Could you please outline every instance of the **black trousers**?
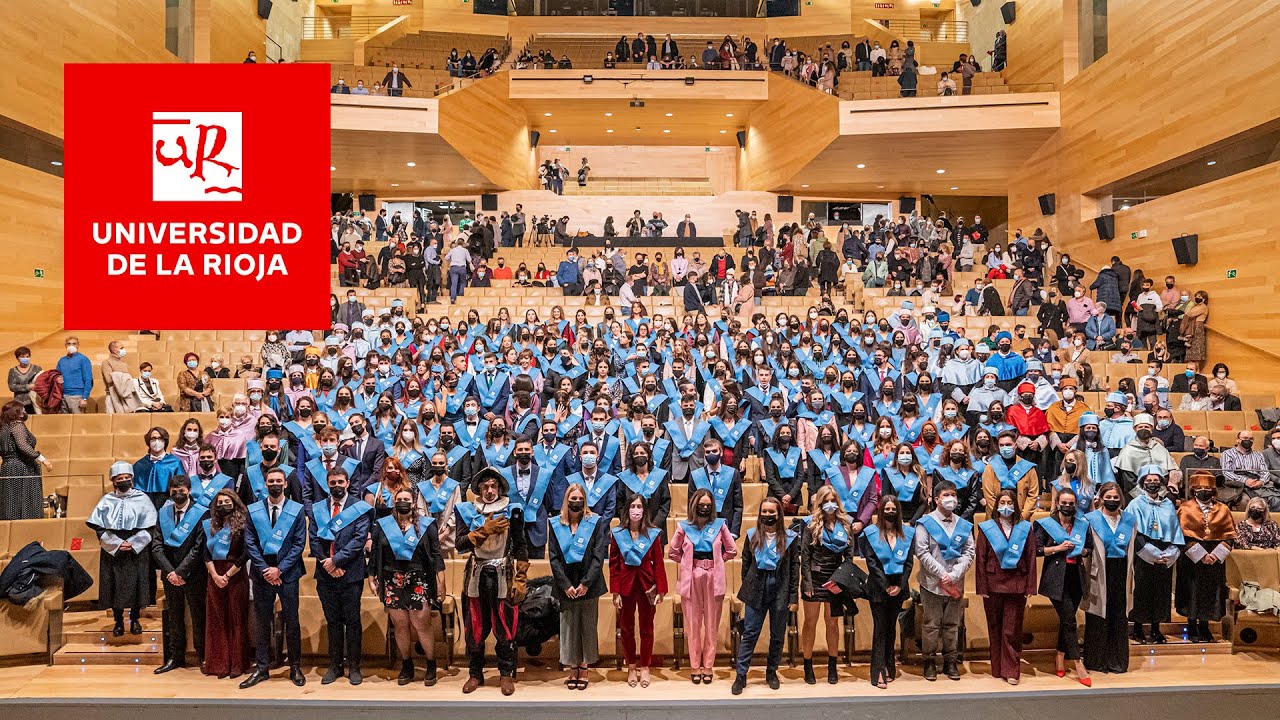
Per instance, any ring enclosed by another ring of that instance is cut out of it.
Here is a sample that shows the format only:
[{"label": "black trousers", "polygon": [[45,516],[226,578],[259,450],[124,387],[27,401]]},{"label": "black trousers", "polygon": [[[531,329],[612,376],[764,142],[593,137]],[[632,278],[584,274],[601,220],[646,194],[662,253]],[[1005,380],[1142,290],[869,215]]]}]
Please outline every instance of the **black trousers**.
[{"label": "black trousers", "polygon": [[359,669],[362,651],[361,597],[363,582],[343,582],[321,575],[317,577],[317,592],[324,614],[327,627],[330,667],[339,668],[346,666]]},{"label": "black trousers", "polygon": [[1127,673],[1129,662],[1129,649],[1126,587],[1128,570],[1126,558],[1106,558],[1106,594],[1105,617],[1086,612],[1083,660],[1088,670],[1112,673]]},{"label": "black trousers", "polygon": [[871,682],[875,683],[882,675],[892,679],[896,670],[896,635],[898,619],[906,597],[901,596],[885,602],[870,602],[873,624],[873,632],[870,663],[870,672]]},{"label": "black trousers", "polygon": [[202,571],[182,586],[173,585],[164,579],[165,604],[162,615],[164,637],[163,656],[165,662],[175,661],[185,663],[187,639],[186,614],[190,613],[194,647],[198,662],[202,663],[205,655],[206,599],[207,577]]},{"label": "black trousers", "polygon": [[1077,613],[1082,596],[1082,587],[1079,566],[1068,565],[1064,580],[1063,598],[1050,600],[1058,615],[1059,623],[1057,642],[1057,651],[1064,653],[1064,660],[1071,661],[1081,659],[1079,644]]},{"label": "black trousers", "polygon": [[278,586],[270,584],[258,577],[254,577],[251,583],[255,621],[255,661],[258,670],[267,671],[271,664],[271,651],[274,608],[276,598],[280,598],[286,649],[291,666],[300,663],[301,651],[301,639],[299,619],[299,587],[297,581],[285,582]]},{"label": "black trousers", "polygon": [[441,273],[439,265],[428,265],[426,273],[426,283],[425,287],[426,293],[426,302],[436,302],[441,284]]}]

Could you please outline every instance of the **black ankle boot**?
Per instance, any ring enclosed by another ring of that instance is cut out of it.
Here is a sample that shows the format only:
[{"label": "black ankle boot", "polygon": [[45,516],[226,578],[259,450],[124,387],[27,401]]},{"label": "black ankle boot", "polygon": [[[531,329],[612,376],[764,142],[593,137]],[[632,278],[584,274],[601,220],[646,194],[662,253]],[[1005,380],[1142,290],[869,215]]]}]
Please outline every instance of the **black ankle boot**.
[{"label": "black ankle boot", "polygon": [[837,658],[831,657],[828,660],[827,668],[828,672],[827,682],[830,684],[837,684],[839,679]]},{"label": "black ankle boot", "polygon": [[767,686],[773,690],[778,690],[780,687],[780,680],[776,668],[767,668],[765,678]]},{"label": "black ankle boot", "polygon": [[426,676],[424,681],[424,685],[429,686],[434,686],[437,682],[437,665],[435,659],[429,659],[426,663]]},{"label": "black ankle boot", "polygon": [[406,659],[402,661],[401,671],[397,679],[398,685],[405,685],[412,681],[415,673],[414,665],[412,659]]},{"label": "black ankle boot", "polygon": [[812,658],[806,658],[803,660],[804,670],[804,680],[806,684],[812,685],[816,684],[816,677],[814,671],[813,662]]}]

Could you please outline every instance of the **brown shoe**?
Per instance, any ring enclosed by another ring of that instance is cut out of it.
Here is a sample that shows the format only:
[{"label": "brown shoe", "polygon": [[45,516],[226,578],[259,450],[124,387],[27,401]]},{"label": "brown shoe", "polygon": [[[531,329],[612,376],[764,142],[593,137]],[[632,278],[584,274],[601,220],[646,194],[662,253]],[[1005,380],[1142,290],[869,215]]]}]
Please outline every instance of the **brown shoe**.
[{"label": "brown shoe", "polygon": [[515,685],[514,678],[503,676],[500,679],[500,689],[503,696],[511,696],[515,691]]},{"label": "brown shoe", "polygon": [[483,685],[484,681],[482,677],[473,676],[469,676],[462,689],[463,694],[469,694],[475,691],[479,687]]}]

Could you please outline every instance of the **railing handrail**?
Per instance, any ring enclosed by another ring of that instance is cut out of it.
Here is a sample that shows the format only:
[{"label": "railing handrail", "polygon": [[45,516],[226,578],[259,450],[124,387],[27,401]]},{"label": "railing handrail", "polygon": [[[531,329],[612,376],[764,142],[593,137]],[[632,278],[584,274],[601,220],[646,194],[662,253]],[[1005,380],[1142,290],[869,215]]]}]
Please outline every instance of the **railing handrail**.
[{"label": "railing handrail", "polygon": [[379,16],[306,16],[302,18],[303,40],[328,39],[355,39],[364,36],[397,19],[401,15]]},{"label": "railing handrail", "polygon": [[[931,41],[962,42],[968,42],[968,22],[955,20],[934,22],[906,19],[873,19],[872,21],[890,33],[905,39]],[[944,36],[946,40],[940,40],[938,35]]]},{"label": "railing handrail", "polygon": [[[265,38],[268,44],[265,49],[266,57],[269,62],[279,63],[284,60],[282,46],[268,35],[266,35]],[[276,58],[272,58],[271,46],[276,47]]]}]

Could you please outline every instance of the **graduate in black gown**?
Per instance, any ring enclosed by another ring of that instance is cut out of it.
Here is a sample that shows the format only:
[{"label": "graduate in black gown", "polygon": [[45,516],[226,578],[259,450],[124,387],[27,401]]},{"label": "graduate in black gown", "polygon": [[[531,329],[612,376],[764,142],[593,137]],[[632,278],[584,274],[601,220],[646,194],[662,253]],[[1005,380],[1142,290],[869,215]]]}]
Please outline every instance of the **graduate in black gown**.
[{"label": "graduate in black gown", "polygon": [[150,544],[153,538],[151,532],[158,520],[155,505],[147,494],[133,487],[133,466],[126,462],[115,462],[110,471],[113,487],[97,504],[86,523],[97,535],[101,546],[99,606],[104,609],[111,609],[114,617],[113,635],[118,637],[124,634],[124,609],[130,612],[130,634],[142,635],[142,628],[139,619],[142,608],[154,603],[154,579],[152,575]]}]

